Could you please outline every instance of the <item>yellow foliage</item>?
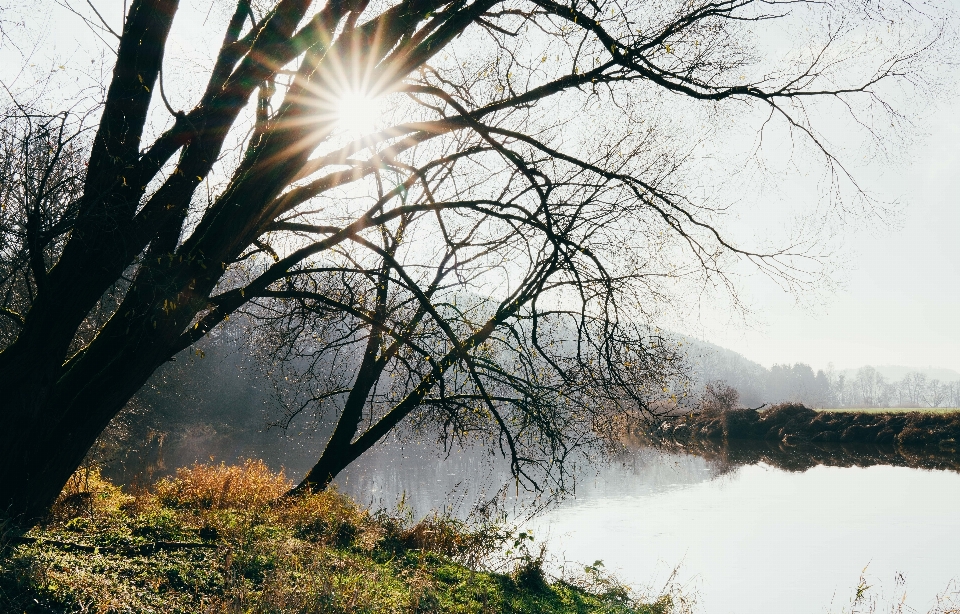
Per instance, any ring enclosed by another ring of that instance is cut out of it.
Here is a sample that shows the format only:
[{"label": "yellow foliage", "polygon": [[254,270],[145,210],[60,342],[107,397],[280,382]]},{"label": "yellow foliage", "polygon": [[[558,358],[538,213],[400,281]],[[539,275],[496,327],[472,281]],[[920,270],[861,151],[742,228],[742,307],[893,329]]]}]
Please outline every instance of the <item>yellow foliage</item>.
[{"label": "yellow foliage", "polygon": [[212,509],[243,508],[260,507],[271,503],[290,489],[293,485],[282,472],[274,473],[260,460],[247,459],[242,465],[199,465],[178,469],[176,477],[164,479],[157,483],[154,490],[159,501],[165,505],[177,508]]},{"label": "yellow foliage", "polygon": [[51,509],[50,518],[57,521],[66,521],[80,516],[103,517],[117,513],[121,507],[134,499],[130,495],[124,494],[120,488],[102,477],[99,468],[80,468],[72,475]]}]

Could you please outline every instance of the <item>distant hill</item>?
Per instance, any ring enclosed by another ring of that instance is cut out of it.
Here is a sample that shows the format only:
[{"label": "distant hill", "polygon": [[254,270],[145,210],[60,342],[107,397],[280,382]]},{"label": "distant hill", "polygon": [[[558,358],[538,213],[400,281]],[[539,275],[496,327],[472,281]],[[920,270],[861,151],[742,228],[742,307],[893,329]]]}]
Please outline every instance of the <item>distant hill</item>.
[{"label": "distant hill", "polygon": [[750,360],[739,353],[704,340],[678,335],[681,341],[691,368],[691,373],[696,393],[700,393],[707,382],[722,381],[738,390],[741,402],[746,406],[755,407],[769,402],[766,386],[771,371],[760,364]]}]

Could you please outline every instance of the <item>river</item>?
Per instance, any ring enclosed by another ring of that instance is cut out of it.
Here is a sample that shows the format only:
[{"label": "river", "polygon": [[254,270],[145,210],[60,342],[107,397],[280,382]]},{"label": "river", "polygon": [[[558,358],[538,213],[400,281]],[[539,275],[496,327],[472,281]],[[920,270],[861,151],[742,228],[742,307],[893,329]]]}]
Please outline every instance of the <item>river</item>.
[{"label": "river", "polygon": [[[937,605],[937,596],[958,588],[952,580],[960,580],[960,474],[950,471],[885,465],[836,467],[816,465],[804,470],[785,470],[764,462],[731,464],[696,456],[638,448],[614,463],[580,469],[575,494],[520,525],[548,546],[548,567],[557,574],[562,564],[574,572],[598,560],[619,579],[638,590],[657,593],[669,582],[695,604],[692,611],[708,614],[800,613],[876,611],[930,611]],[[456,452],[444,460],[427,447],[387,445],[371,452],[337,480],[341,489],[373,507],[393,507],[402,495],[415,517],[445,506],[462,515],[476,500],[490,496],[503,481],[503,466],[479,451]],[[853,605],[858,586],[866,586],[861,601]],[[529,501],[520,490],[520,502]]]}]

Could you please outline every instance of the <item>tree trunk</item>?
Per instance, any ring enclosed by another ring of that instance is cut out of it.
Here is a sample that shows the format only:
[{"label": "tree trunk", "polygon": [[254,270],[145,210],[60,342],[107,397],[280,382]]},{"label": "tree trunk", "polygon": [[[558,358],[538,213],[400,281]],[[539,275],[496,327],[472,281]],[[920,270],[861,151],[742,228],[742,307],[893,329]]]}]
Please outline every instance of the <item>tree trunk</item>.
[{"label": "tree trunk", "polygon": [[156,329],[139,317],[135,329],[127,333],[128,318],[116,315],[81,355],[54,370],[50,370],[44,380],[50,384],[39,388],[27,369],[45,362],[38,350],[19,350],[23,366],[19,380],[8,376],[17,374],[17,370],[10,370],[6,375],[13,384],[4,391],[3,406],[4,428],[0,429],[0,515],[25,530],[42,518],[101,433],[157,368],[174,353],[179,332],[190,314],[184,313],[161,323]]},{"label": "tree trunk", "polygon": [[356,460],[368,449],[354,444],[345,446],[327,446],[318,461],[303,480],[287,494],[292,495],[309,492],[320,492],[327,488],[339,473]]},{"label": "tree trunk", "polygon": [[5,433],[0,440],[4,448],[0,459],[0,504],[5,512],[6,519],[25,531],[42,519],[61,491],[69,478],[80,464],[99,433],[81,432],[72,433],[57,429],[51,430],[43,421],[37,421],[15,433]]},{"label": "tree trunk", "polygon": [[[157,366],[163,343],[144,346],[145,335],[124,347],[117,332],[103,331],[83,354],[72,358],[67,355],[81,323],[150,239],[131,241],[131,224],[145,187],[130,174],[138,163],[144,125],[178,0],[134,0],[126,17],[116,63],[84,181],[84,192],[70,239],[54,268],[36,275],[36,295],[15,342],[0,353],[0,520],[10,520],[21,528],[28,528],[44,515],[100,433]],[[170,334],[163,327],[152,336],[156,341]],[[180,334],[184,323],[171,321],[171,329]]]}]

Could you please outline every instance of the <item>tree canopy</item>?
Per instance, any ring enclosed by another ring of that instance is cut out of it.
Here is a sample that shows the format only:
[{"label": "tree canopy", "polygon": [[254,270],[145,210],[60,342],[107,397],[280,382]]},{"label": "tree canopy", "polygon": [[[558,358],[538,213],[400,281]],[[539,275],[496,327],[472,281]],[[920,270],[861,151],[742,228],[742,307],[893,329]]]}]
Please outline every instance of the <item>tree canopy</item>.
[{"label": "tree canopy", "polygon": [[[299,488],[322,488],[345,466],[403,421],[436,426],[447,439],[478,437],[499,446],[523,481],[563,480],[564,461],[576,448],[615,439],[626,413],[651,410],[683,369],[677,349],[658,333],[656,319],[677,279],[725,283],[723,259],[738,257],[787,282],[797,279],[801,242],[762,251],[729,239],[715,222],[724,205],[690,187],[684,140],[657,117],[667,107],[720,115],[762,111],[812,147],[837,181],[851,180],[815,122],[821,101],[833,102],[878,139],[883,125],[900,122],[889,92],[914,87],[941,35],[936,19],[913,7],[794,1],[555,2],[550,0],[237,1],[221,25],[222,42],[192,103],[180,109],[163,70],[177,0],[134,0],[118,33],[92,13],[88,20],[116,40],[116,62],[88,144],[81,120],[14,105],[4,121],[0,381],[5,427],[0,435],[0,504],[12,516],[33,519],[48,506],[103,429],[158,367],[234,317],[251,326],[257,347],[287,365],[289,412],[328,411],[337,419],[332,438]],[[761,57],[757,37],[799,13],[814,30],[801,46],[775,58]]]}]

